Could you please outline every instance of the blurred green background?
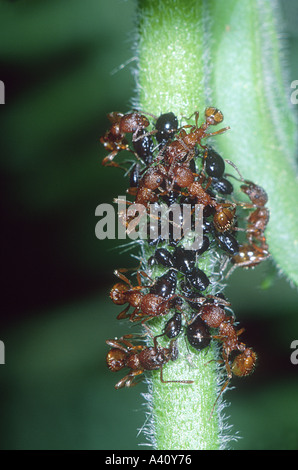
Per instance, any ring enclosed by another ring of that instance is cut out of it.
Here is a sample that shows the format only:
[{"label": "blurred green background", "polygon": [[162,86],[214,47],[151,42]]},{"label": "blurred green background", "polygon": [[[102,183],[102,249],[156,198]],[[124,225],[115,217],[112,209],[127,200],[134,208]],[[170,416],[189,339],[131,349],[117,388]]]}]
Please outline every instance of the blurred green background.
[{"label": "blurred green background", "polygon": [[[119,376],[106,371],[105,356],[107,350],[105,339],[127,333],[127,326],[115,320],[120,309],[110,303],[108,292],[115,280],[113,269],[136,264],[128,252],[121,253],[118,240],[100,241],[95,238],[95,207],[102,202],[111,203],[114,197],[125,194],[126,183],[120,170],[101,167],[101,161],[105,153],[98,140],[108,126],[106,114],[112,110],[129,111],[135,91],[131,66],[118,68],[133,56],[132,47],[135,42],[135,2],[115,0],[39,0],[2,1],[0,5],[0,79],[5,83],[6,103],[0,106],[1,198],[1,256],[2,282],[0,324],[0,339],[5,343],[6,365],[0,365],[0,413],[1,449],[144,449],[145,436],[137,435],[145,420],[142,392],[146,391],[144,384],[130,390],[115,391],[114,385]],[[258,351],[259,363],[255,373],[250,378],[234,380],[235,389],[227,393],[229,421],[243,438],[231,446],[236,449],[298,449],[298,366],[290,363],[291,342],[298,338],[298,293],[277,273],[270,261],[252,271],[236,270],[231,279],[227,294],[242,325],[247,329],[244,339]],[[289,84],[298,77],[297,1],[283,2],[288,38]]]}]

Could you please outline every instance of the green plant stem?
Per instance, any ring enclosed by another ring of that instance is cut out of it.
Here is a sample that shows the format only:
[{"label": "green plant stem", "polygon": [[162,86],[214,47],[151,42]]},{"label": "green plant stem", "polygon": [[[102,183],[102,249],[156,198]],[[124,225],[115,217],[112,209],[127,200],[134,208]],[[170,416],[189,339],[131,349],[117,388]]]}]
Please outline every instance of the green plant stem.
[{"label": "green plant stem", "polygon": [[[203,113],[206,105],[215,106],[225,114],[225,125],[231,126],[231,131],[214,139],[215,147],[227,158],[235,163],[245,178],[250,179],[264,187],[269,195],[270,221],[267,233],[270,249],[275,261],[289,279],[298,284],[297,266],[298,262],[298,220],[293,209],[298,199],[298,191],[293,160],[296,142],[294,117],[289,105],[284,87],[283,66],[280,56],[280,45],[277,39],[277,20],[274,12],[275,2],[268,0],[252,0],[248,2],[213,0],[139,0],[139,28],[138,49],[139,53],[138,104],[141,110],[156,114],[172,111],[179,116],[190,116],[196,109]],[[210,414],[219,389],[218,369],[216,365],[217,354],[213,346],[205,354],[190,354],[183,339],[179,341],[180,355],[179,360],[165,367],[165,380],[194,379],[194,385],[174,384],[161,384],[158,373],[154,373],[150,387],[149,400],[152,411],[151,439],[158,449],[211,449],[224,448],[229,438],[224,436],[222,410],[216,409],[210,421]],[[210,253],[199,267],[206,270],[214,283],[212,257]],[[154,333],[160,333],[164,320],[154,323]]]},{"label": "green plant stem", "polygon": [[[205,96],[204,44],[203,25],[203,1],[139,1],[140,34],[139,41],[139,105],[142,110],[158,115],[162,113],[172,111],[178,116],[189,116],[196,110],[204,110],[206,101]],[[217,357],[214,347],[209,348],[206,354],[190,354],[183,339],[179,343],[180,358],[165,368],[165,380],[194,380],[194,385],[178,384],[161,384],[158,373],[153,374],[151,403],[153,412],[152,421],[153,426],[152,439],[157,449],[217,449],[221,447],[221,420],[216,409],[210,421],[210,415],[218,393],[218,376],[216,362]],[[202,269],[211,274],[210,262],[206,256]],[[160,333],[164,320],[154,327],[155,334]]]}]

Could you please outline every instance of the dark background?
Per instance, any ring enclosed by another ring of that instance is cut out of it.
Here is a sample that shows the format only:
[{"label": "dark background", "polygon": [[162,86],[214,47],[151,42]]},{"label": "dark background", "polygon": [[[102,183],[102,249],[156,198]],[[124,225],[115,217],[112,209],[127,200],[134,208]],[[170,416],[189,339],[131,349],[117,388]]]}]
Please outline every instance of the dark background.
[{"label": "dark background", "polygon": [[[111,203],[114,197],[125,194],[126,183],[120,170],[101,167],[101,160],[107,154],[98,142],[108,125],[106,114],[113,110],[128,112],[135,89],[131,65],[113,72],[133,56],[131,50],[135,40],[135,5],[133,1],[105,0],[54,0],[0,1],[0,78],[5,84],[6,104],[0,106],[1,198],[1,284],[0,339],[5,343],[6,363],[0,367],[0,425],[2,449],[136,449],[146,439],[136,433],[145,421],[142,393],[146,391],[144,384],[130,390],[114,391],[114,385],[118,377],[107,370],[105,365],[106,339],[128,332],[116,319],[118,308],[108,300],[108,292],[115,280],[113,269],[136,264],[129,253],[121,251],[118,240],[97,240],[95,236],[95,209],[98,204]],[[236,389],[225,395],[232,403],[227,412],[242,438],[232,447],[243,449],[298,449],[298,366],[290,364],[291,342],[298,338],[297,292],[279,275],[270,261],[252,271],[237,270],[231,279],[227,294],[241,323],[246,329],[246,340],[258,351],[259,361],[255,374],[248,378],[235,380]],[[284,6],[289,44],[290,83],[298,78],[296,19],[298,15],[294,2],[286,1]]]}]

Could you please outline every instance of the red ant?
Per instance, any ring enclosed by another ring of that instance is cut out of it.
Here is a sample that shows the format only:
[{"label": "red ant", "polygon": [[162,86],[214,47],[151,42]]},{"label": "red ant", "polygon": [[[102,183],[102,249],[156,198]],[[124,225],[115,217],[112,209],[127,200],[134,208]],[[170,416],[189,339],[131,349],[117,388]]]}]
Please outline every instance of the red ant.
[{"label": "red ant", "polygon": [[266,240],[264,236],[264,232],[267,226],[269,219],[269,210],[265,207],[264,207],[268,199],[267,195],[263,188],[254,184],[255,183],[248,182],[248,185],[242,185],[241,187],[242,191],[248,195],[252,202],[254,208],[257,207],[250,215],[248,219],[248,223],[246,231],[248,242],[254,247],[254,241],[260,242],[260,246],[256,246],[255,249],[256,252],[264,253],[268,254],[268,245],[266,244]]},{"label": "red ant", "polygon": [[132,151],[129,146],[128,142],[125,138],[125,134],[132,133],[132,141],[136,140],[138,132],[142,129],[144,129],[149,126],[149,121],[145,116],[135,112],[123,115],[122,113],[116,112],[112,112],[107,115],[112,124],[111,128],[107,131],[105,135],[100,138],[100,141],[106,149],[110,151],[110,154],[104,158],[102,164],[112,166],[118,166],[113,160],[120,150],[125,150]]},{"label": "red ant", "polygon": [[[138,275],[138,286],[132,286],[129,280],[122,274],[118,270],[114,273],[127,284],[119,283],[115,284],[110,293],[110,298],[115,304],[122,305],[128,303],[127,307],[117,316],[117,319],[124,319],[129,317],[130,321],[134,322],[143,319],[142,324],[154,317],[167,314],[170,309],[175,307],[181,303],[181,300],[177,294],[171,295],[166,299],[161,295],[151,293],[145,294],[139,291],[150,286],[142,286],[140,281],[139,272]],[[131,306],[135,308],[129,316],[127,313]],[[158,292],[162,293],[162,286],[160,286]],[[170,284],[170,290],[174,291]]]},{"label": "red ant", "polygon": [[247,243],[240,244],[239,253],[232,257],[232,261],[234,265],[228,273],[226,277],[229,277],[236,267],[254,267],[266,259],[270,256],[264,233],[269,220],[269,211],[265,206],[268,200],[267,194],[263,188],[250,181],[244,179],[235,164],[229,161],[226,161],[235,168],[239,175],[240,179],[243,183],[240,188],[250,199],[251,203],[246,203],[240,204],[242,207],[250,209],[255,209],[247,219],[248,223],[245,231],[246,233]]},{"label": "red ant", "polygon": [[134,336],[132,335],[126,335],[117,340],[107,340],[106,343],[112,348],[107,355],[106,359],[108,367],[111,371],[118,371],[125,367],[131,368],[130,372],[115,385],[116,390],[125,386],[130,387],[136,385],[134,379],[145,371],[154,370],[160,370],[160,379],[162,383],[181,383],[190,384],[194,382],[191,380],[164,380],[163,375],[163,366],[171,360],[174,361],[178,358],[178,350],[176,341],[172,340],[168,348],[158,346],[156,338],[154,338],[154,347],[148,347],[140,345],[134,345],[128,340]]},{"label": "red ant", "polygon": [[[186,125],[181,128],[174,140],[163,149],[161,151],[155,161],[159,161],[163,159],[168,169],[170,176],[172,173],[172,169],[177,163],[183,161],[186,157],[186,162],[190,161],[194,155],[194,149],[197,144],[204,148],[206,147],[201,144],[201,141],[205,138],[222,133],[228,130],[229,127],[224,128],[212,133],[208,133],[206,132],[210,125],[217,125],[223,121],[223,115],[217,108],[209,107],[205,109],[205,121],[199,127],[198,124],[199,112],[195,112],[195,125]],[[190,128],[190,132],[186,133],[185,129]],[[191,119],[191,116],[186,119]]]},{"label": "red ant", "polygon": [[[218,334],[211,337],[222,342],[222,355],[228,377],[226,381],[223,385],[212,409],[211,416],[218,400],[228,385],[233,375],[243,377],[252,373],[256,364],[257,356],[253,349],[246,346],[246,344],[239,342],[238,338],[244,331],[244,329],[236,330],[234,324],[234,320],[232,316],[227,316],[223,308],[215,304],[204,304],[197,313],[209,328],[218,328]],[[230,366],[230,356],[232,352],[236,352],[237,354]]]}]

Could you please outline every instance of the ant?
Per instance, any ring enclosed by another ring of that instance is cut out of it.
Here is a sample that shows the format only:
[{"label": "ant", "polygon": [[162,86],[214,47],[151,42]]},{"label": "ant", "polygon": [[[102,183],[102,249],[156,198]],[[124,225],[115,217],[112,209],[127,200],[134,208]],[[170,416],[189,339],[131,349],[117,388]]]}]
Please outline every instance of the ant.
[{"label": "ant", "polygon": [[[248,195],[252,202],[254,210],[250,215],[248,219],[248,223],[246,231],[248,241],[251,245],[256,241],[260,242],[261,246],[261,251],[267,251],[268,248],[264,234],[266,228],[269,220],[269,210],[265,207],[264,207],[268,199],[267,195],[263,188],[254,184],[254,183],[249,182],[249,184],[241,186],[243,192],[244,192]],[[258,248],[255,249],[258,251]]]},{"label": "ant", "polygon": [[149,122],[147,118],[135,111],[124,115],[124,114],[117,112],[112,112],[107,115],[112,124],[110,129],[99,139],[106,149],[110,151],[109,155],[104,158],[102,164],[106,166],[118,166],[113,160],[118,153],[122,150],[132,151],[131,150],[124,134],[131,133],[133,142],[139,138],[138,133],[143,129],[149,126]]},{"label": "ant", "polygon": [[234,265],[228,273],[226,277],[229,277],[236,267],[254,267],[270,257],[269,249],[264,233],[269,217],[269,211],[265,208],[259,208],[250,215],[248,222],[247,231],[246,229],[248,242],[239,246],[239,252],[231,258]]},{"label": "ant", "polygon": [[127,308],[117,316],[121,318],[125,315],[128,310],[130,306],[137,307],[140,303],[142,299],[143,295],[140,291],[146,287],[141,284],[140,272],[137,273],[138,286],[133,286],[126,276],[119,271],[120,270],[115,270],[114,274],[122,280],[126,284],[118,282],[112,288],[110,292],[110,297],[113,302],[118,305],[123,305],[127,302],[129,304]]},{"label": "ant", "polygon": [[[179,130],[175,139],[160,152],[156,159],[156,161],[164,160],[166,166],[168,167],[169,173],[171,176],[173,167],[176,166],[177,162],[190,161],[195,155],[194,149],[197,144],[204,148],[206,147],[201,144],[201,141],[205,138],[222,133],[228,130],[229,127],[224,128],[212,133],[206,133],[207,129],[212,125],[217,125],[223,121],[223,115],[217,108],[209,107],[205,109],[205,120],[199,127],[198,124],[199,112],[196,111],[193,115],[185,119],[189,120],[195,114],[195,125],[185,125]],[[184,130],[190,128],[189,134]]]},{"label": "ant", "polygon": [[247,220],[246,234],[247,242],[240,245],[239,252],[232,257],[233,266],[228,273],[226,277],[229,277],[236,267],[254,267],[263,261],[269,258],[270,255],[264,234],[266,228],[269,220],[269,211],[265,206],[268,200],[267,194],[263,188],[248,180],[244,179],[235,164],[229,161],[226,161],[235,168],[239,175],[240,179],[243,183],[240,188],[242,192],[246,194],[252,203],[245,203],[241,204],[244,208],[255,209],[249,216]]},{"label": "ant", "polygon": [[107,340],[106,343],[112,348],[107,355],[106,359],[108,367],[111,371],[118,371],[125,367],[131,368],[130,372],[115,385],[116,390],[123,387],[130,387],[136,385],[135,378],[146,371],[153,370],[160,370],[160,379],[162,383],[181,383],[190,384],[194,382],[191,380],[164,380],[163,375],[163,366],[171,360],[174,361],[178,358],[178,349],[176,341],[172,340],[168,348],[161,347],[157,345],[156,336],[154,339],[154,346],[148,347],[140,345],[134,345],[128,340],[134,336],[132,335],[126,335],[116,340]]},{"label": "ant", "polygon": [[[218,400],[228,385],[233,375],[240,377],[247,376],[253,372],[256,364],[257,356],[251,347],[247,347],[245,343],[239,342],[238,338],[244,331],[244,329],[236,330],[234,324],[234,320],[232,316],[227,316],[224,309],[220,305],[212,304],[204,304],[199,310],[197,314],[209,328],[218,328],[218,334],[211,337],[222,342],[222,355],[227,374],[227,380],[223,385],[212,409],[211,416]],[[237,354],[230,366],[230,357],[232,352]]]},{"label": "ant", "polygon": [[[110,298],[115,304],[122,305],[128,303],[127,307],[117,316],[117,319],[124,319],[128,317],[133,322],[143,319],[142,324],[154,317],[167,314],[170,309],[181,305],[182,300],[174,293],[176,286],[176,278],[172,272],[166,274],[160,278],[151,286],[141,286],[140,277],[138,272],[138,286],[132,286],[129,280],[122,274],[115,270],[116,275],[126,283],[116,283],[113,287],[110,293]],[[150,292],[146,294],[142,293],[141,290],[147,287],[150,287]],[[135,308],[130,315],[126,314],[131,306]]]}]

